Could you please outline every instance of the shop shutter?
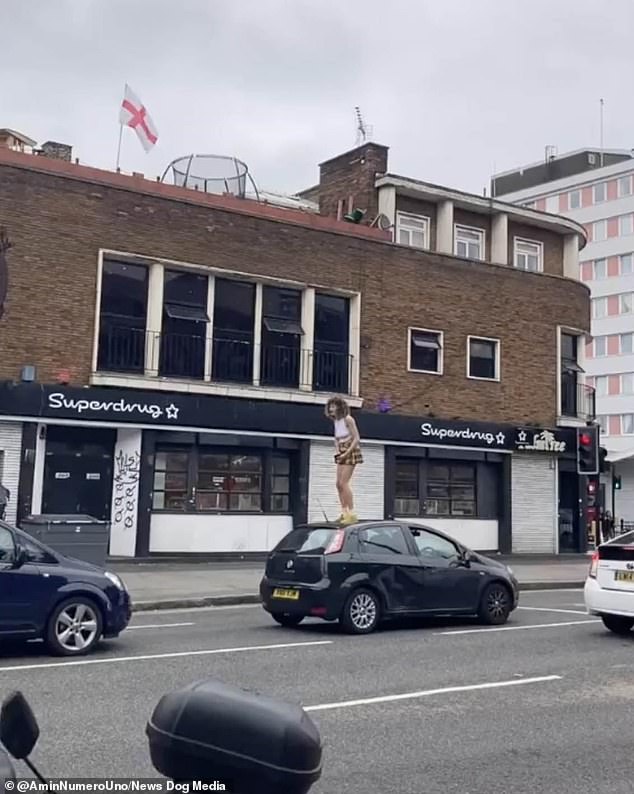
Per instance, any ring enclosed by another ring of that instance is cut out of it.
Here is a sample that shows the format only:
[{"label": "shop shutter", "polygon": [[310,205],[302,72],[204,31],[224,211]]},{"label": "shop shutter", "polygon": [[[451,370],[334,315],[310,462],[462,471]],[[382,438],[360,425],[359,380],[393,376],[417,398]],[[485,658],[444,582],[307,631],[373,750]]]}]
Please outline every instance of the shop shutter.
[{"label": "shop shutter", "polygon": [[16,520],[19,479],[21,459],[22,439],[22,424],[18,422],[0,422],[0,479],[2,483],[10,492],[10,498],[7,508],[6,521],[11,524],[15,524]]},{"label": "shop shutter", "polygon": [[556,487],[557,469],[556,460],[550,456],[530,454],[514,454],[512,458],[512,549],[514,553],[555,553],[558,521],[556,502]]}]

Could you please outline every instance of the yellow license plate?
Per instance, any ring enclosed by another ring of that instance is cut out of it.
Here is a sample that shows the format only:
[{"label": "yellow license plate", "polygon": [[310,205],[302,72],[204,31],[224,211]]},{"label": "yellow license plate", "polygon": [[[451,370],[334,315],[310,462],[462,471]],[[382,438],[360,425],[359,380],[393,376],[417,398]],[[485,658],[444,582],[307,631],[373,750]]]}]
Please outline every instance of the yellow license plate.
[{"label": "yellow license plate", "polygon": [[275,598],[291,600],[298,600],[300,594],[299,590],[287,589],[275,588],[273,591],[272,597]]},{"label": "yellow license plate", "polygon": [[634,571],[615,571],[615,580],[619,581],[634,582]]}]

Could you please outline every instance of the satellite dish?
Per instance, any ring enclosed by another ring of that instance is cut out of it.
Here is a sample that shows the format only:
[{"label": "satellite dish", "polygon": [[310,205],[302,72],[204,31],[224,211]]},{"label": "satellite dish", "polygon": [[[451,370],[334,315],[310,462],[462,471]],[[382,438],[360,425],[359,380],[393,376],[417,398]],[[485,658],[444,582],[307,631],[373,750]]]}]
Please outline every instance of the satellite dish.
[{"label": "satellite dish", "polygon": [[388,216],[380,212],[374,219],[370,225],[372,227],[377,227],[383,231],[387,231],[391,229],[393,225]]}]

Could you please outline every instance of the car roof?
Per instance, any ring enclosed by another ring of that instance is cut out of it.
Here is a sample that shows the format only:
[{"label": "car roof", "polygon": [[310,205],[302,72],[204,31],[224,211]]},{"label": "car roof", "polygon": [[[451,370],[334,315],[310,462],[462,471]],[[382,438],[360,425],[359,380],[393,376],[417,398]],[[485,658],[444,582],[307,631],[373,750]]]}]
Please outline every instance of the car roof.
[{"label": "car roof", "polygon": [[462,547],[466,548],[464,545],[441,530],[435,528],[419,522],[415,517],[410,520],[377,518],[378,519],[362,519],[350,524],[342,524],[334,521],[312,522],[295,526],[294,529],[339,529],[350,530],[377,525],[392,524],[404,525],[428,531],[440,536]]}]

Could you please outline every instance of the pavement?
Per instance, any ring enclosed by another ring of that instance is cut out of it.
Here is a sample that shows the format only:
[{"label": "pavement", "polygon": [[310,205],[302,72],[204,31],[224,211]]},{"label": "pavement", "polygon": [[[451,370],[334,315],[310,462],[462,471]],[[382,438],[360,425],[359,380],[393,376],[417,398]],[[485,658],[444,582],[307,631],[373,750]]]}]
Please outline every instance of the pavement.
[{"label": "pavement", "polygon": [[[473,621],[408,621],[390,625],[368,636],[347,636],[336,625],[310,620],[293,630],[277,626],[258,606],[246,605],[135,614],[130,628],[118,640],[104,643],[87,659],[51,659],[39,644],[0,649],[0,696],[18,688],[28,697],[42,730],[32,759],[45,776],[83,778],[156,778],[149,756],[144,726],[163,693],[209,677],[302,704],[319,729],[323,744],[323,775],[310,794],[536,794],[629,794],[634,776],[632,704],[634,700],[632,665],[634,638],[613,636],[598,620],[585,615],[581,590],[523,592],[519,607],[504,627],[484,627]],[[19,763],[18,778],[32,775]]]},{"label": "pavement", "polygon": [[[122,577],[131,593],[135,611],[259,603],[258,590],[264,567],[264,562],[237,562],[233,563],[211,562],[151,562],[145,563],[113,561],[107,566]],[[581,587],[585,581],[589,564],[587,555],[553,556],[516,556],[496,557],[512,567],[523,590]]]}]

